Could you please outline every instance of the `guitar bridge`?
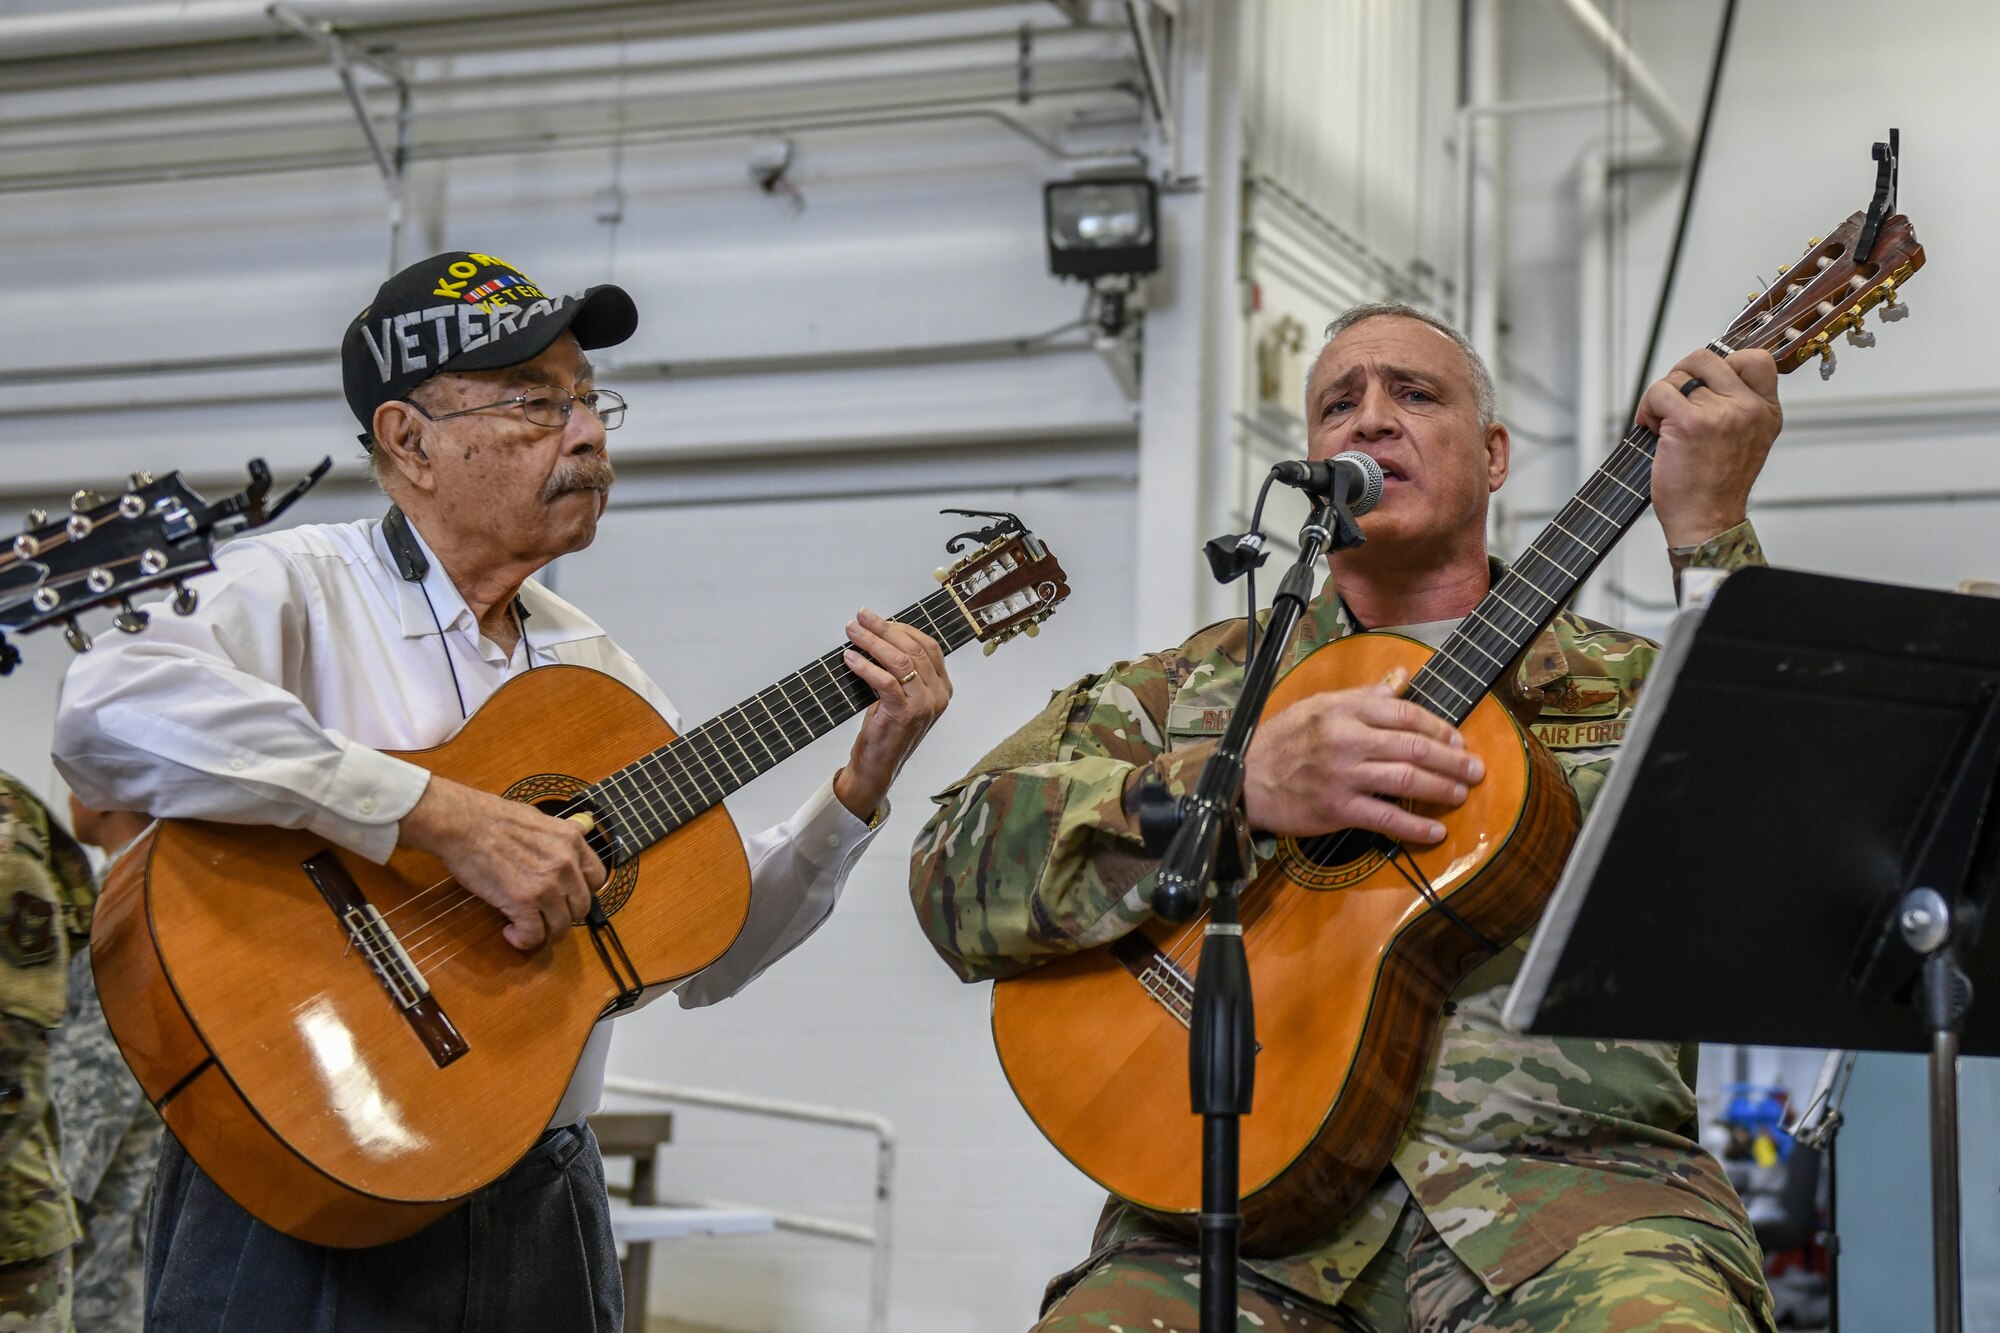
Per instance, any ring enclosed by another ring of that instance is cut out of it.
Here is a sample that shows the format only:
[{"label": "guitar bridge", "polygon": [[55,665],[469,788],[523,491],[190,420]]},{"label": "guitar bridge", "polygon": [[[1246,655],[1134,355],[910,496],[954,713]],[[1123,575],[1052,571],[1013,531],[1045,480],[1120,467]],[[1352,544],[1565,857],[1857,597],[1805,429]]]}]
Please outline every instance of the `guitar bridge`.
[{"label": "guitar bridge", "polygon": [[470,1046],[441,1008],[421,972],[379,910],[368,902],[350,873],[333,852],[326,849],[303,861],[302,868],[342,925],[353,947],[358,949],[435,1063],[441,1068],[467,1052]]}]

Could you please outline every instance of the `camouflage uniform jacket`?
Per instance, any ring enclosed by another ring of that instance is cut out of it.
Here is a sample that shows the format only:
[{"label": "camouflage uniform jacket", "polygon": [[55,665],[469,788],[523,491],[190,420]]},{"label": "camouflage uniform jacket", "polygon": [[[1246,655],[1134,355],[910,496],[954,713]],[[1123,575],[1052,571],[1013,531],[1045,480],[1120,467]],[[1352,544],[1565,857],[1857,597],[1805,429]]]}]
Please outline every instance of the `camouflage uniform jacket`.
[{"label": "camouflage uniform jacket", "polygon": [[[1360,1205],[1298,1254],[1250,1264],[1265,1277],[1313,1301],[1331,1306],[1385,1242],[1412,1197],[1456,1255],[1497,1296],[1520,1284],[1593,1232],[1645,1217],[1682,1216],[1728,1229],[1754,1247],[1748,1220],[1717,1165],[1693,1140],[1696,1104],[1678,1047],[1664,1043],[1555,1039],[1514,1034],[1499,1024],[1498,1007],[1526,949],[1525,937],[1471,974],[1451,998],[1434,1064],[1389,1169]],[[1205,628],[1181,646],[1076,682],[937,800],[940,806],[914,848],[912,892],[919,918],[934,945],[965,981],[998,978],[1118,937],[1146,920],[1154,864],[1140,845],[1135,804],[1140,785],[1155,773],[1176,793],[1188,790],[1229,719],[1246,661],[1243,620]],[[1586,812],[1601,786],[1657,645],[1564,612],[1528,649],[1505,695],[1558,760]],[[1291,661],[1356,628],[1330,585],[1305,611]],[[1676,561],[1724,569],[1763,562],[1755,534],[1746,522]],[[1098,1254],[1153,1234],[1146,1216],[1114,1200],[1099,1231]]]},{"label": "camouflage uniform jacket", "polygon": [[0,773],[0,1264],[20,1264],[64,1251],[79,1238],[78,1220],[61,1171],[56,1142],[55,1117],[49,1094],[47,1034],[64,1015],[70,951],[86,938],[95,891],[86,856],[36,797],[14,780]]}]

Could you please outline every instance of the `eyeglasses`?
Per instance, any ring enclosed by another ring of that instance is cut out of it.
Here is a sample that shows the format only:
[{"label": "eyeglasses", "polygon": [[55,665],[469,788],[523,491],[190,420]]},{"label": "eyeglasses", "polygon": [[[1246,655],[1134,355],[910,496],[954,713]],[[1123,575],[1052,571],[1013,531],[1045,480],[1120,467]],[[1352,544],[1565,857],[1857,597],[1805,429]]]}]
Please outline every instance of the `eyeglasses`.
[{"label": "eyeglasses", "polygon": [[412,400],[402,399],[427,419],[436,422],[476,412],[519,405],[528,422],[550,428],[565,426],[577,401],[596,416],[606,431],[617,429],[622,423],[627,405],[622,395],[610,390],[592,390],[577,394],[561,387],[544,386],[530,389],[516,396],[454,411],[434,414]]}]

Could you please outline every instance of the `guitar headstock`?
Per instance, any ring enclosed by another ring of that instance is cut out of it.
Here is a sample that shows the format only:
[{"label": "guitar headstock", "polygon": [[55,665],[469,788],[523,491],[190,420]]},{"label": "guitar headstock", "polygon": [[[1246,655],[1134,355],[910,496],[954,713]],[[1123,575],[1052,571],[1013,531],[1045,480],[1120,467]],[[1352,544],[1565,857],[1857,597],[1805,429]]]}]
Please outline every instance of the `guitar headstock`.
[{"label": "guitar headstock", "polygon": [[[141,590],[174,584],[173,610],[184,615],[195,609],[196,595],[183,581],[212,569],[216,541],[275,519],[332,467],[330,457],[274,502],[268,502],[272,476],[261,458],[249,463],[250,483],[240,492],[211,503],[188,486],[177,471],[157,480],[147,473],[134,474],[131,489],[113,499],[79,490],[66,517],[51,521],[45,514],[31,515],[29,525],[0,548],[0,630],[28,633],[61,621],[71,649],[86,652],[93,641],[76,620],[84,611],[116,601],[122,608],[113,623],[124,633],[137,633],[148,623],[150,613],[133,607],[129,599]],[[0,675],[18,662],[18,654],[0,635]]]},{"label": "guitar headstock", "polygon": [[1872,347],[1876,334],[1863,327],[1863,315],[1880,305],[1884,324],[1902,320],[1909,311],[1898,299],[1898,289],[1926,260],[1908,217],[1898,214],[1882,219],[1867,256],[1855,256],[1855,242],[1864,230],[1865,214],[1859,210],[1825,238],[1814,238],[1797,262],[1780,267],[1778,280],[1767,291],[1752,294],[1747,305],[1720,340],[1732,349],[1762,348],[1771,352],[1781,372],[1789,372],[1814,356],[1821,357],[1821,378],[1831,377],[1835,363],[1831,340],[1845,330],[1850,345]]},{"label": "guitar headstock", "polygon": [[954,554],[971,542],[982,543],[951,566],[938,569],[937,576],[977,626],[976,636],[989,654],[1001,643],[1018,634],[1037,635],[1039,626],[1070,593],[1065,573],[1045,544],[1012,515],[960,510],[943,511],[999,520],[985,528],[953,538],[946,548]]}]

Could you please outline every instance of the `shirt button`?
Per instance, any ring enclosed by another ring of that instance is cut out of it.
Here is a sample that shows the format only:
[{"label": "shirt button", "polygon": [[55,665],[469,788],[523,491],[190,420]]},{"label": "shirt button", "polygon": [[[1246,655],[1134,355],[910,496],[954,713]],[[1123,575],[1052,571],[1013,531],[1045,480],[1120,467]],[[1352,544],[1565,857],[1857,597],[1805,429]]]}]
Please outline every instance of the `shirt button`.
[{"label": "shirt button", "polygon": [[826,838],[827,845],[831,848],[837,848],[841,845],[842,839],[838,833],[829,833]]},{"label": "shirt button", "polygon": [[245,761],[239,757],[230,759],[230,767],[232,771],[243,771],[246,767]]},{"label": "shirt button", "polygon": [[362,814],[372,814],[376,808],[376,803],[373,797],[363,797],[360,801],[358,806],[359,810]]}]

